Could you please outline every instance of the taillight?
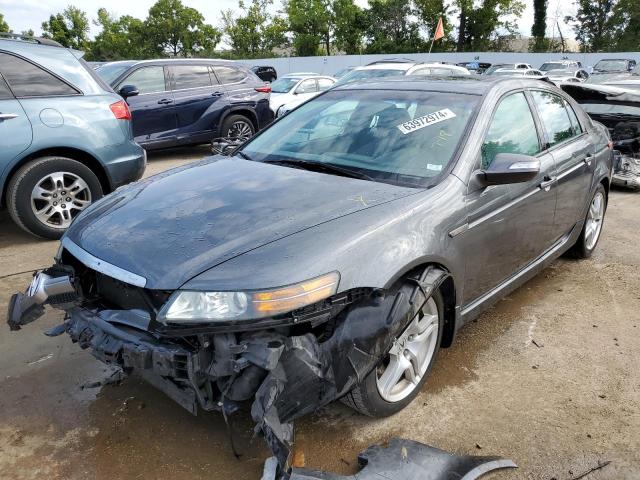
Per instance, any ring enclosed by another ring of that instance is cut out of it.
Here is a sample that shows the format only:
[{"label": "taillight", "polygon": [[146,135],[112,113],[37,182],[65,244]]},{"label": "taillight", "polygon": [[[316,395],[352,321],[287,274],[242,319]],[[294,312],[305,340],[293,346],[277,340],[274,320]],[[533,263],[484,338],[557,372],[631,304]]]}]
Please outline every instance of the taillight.
[{"label": "taillight", "polygon": [[255,88],[255,91],[263,93],[269,93],[271,92],[271,88],[269,85],[265,85],[265,86]]},{"label": "taillight", "polygon": [[612,149],[613,151],[614,145],[613,141],[609,141],[608,143],[608,147],[611,151]]},{"label": "taillight", "polygon": [[116,119],[127,120],[131,120],[131,113],[127,104],[123,99],[117,102],[110,105],[110,108],[116,118]]}]

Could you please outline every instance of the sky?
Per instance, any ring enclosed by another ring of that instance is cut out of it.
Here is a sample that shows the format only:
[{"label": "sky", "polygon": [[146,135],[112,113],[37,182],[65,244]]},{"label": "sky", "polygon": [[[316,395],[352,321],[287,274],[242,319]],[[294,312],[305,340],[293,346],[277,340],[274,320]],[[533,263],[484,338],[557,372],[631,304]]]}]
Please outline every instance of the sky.
[{"label": "sky", "polygon": [[[0,0],[0,11],[13,31],[18,32],[32,28],[36,34],[41,34],[41,23],[49,18],[51,14],[60,12],[71,4],[76,6],[87,12],[90,20],[95,19],[97,10],[102,7],[107,8],[109,12],[119,16],[126,14],[143,19],[147,16],[149,8],[154,4],[156,0],[110,0],[106,2],[98,0]],[[183,0],[183,4],[198,9],[203,15],[207,23],[217,26],[221,24],[220,11],[230,9],[237,11],[238,0]],[[562,24],[564,16],[573,13],[574,7],[566,0],[549,0],[548,22],[547,34],[552,35],[552,19],[555,15],[557,7],[562,29],[566,36],[571,34],[569,26]],[[521,35],[530,35],[533,18],[532,0],[524,0],[527,8],[518,23]],[[356,0],[356,3],[363,7],[367,5],[367,0]],[[98,28],[92,25],[92,37],[99,32]],[[276,10],[280,5],[280,0],[275,0]]]}]

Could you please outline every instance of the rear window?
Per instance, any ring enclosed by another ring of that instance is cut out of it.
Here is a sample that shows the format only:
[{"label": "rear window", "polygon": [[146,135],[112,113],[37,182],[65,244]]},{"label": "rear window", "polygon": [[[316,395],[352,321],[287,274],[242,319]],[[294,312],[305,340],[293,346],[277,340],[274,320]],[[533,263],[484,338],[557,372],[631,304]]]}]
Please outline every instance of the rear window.
[{"label": "rear window", "polygon": [[0,53],[0,71],[6,79],[14,93],[18,97],[60,96],[69,95],[77,95],[79,92],[58,78],[39,67],[27,61],[12,55],[4,53]]},{"label": "rear window", "polygon": [[215,66],[214,70],[221,84],[237,83],[243,81],[247,76],[247,74],[239,68],[230,66]]},{"label": "rear window", "polygon": [[171,70],[174,82],[174,89],[176,90],[211,86],[211,81],[209,72],[209,68],[205,65],[176,65],[171,67]]},{"label": "rear window", "polygon": [[532,91],[532,96],[536,105],[539,115],[547,134],[550,147],[558,144],[574,136],[575,132],[568,113],[565,107],[565,102],[563,98],[557,95],[548,92],[538,91]]},{"label": "rear window", "polygon": [[298,160],[328,164],[367,175],[376,181],[409,186],[423,186],[434,182],[447,168],[457,150],[479,98],[474,95],[434,92],[383,90],[355,90],[341,91],[331,90],[292,111],[245,146],[242,151],[256,161]]}]

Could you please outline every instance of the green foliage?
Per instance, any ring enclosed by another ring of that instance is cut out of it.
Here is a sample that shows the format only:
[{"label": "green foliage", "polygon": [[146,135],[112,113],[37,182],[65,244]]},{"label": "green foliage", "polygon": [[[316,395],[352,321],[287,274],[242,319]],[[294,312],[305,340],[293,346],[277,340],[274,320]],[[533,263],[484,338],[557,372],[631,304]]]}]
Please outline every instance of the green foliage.
[{"label": "green foliage", "polygon": [[188,57],[210,54],[221,39],[221,32],[209,24],[205,24],[203,15],[196,9],[184,6],[180,0],[159,0],[150,8],[148,17],[144,24],[145,32],[150,41],[155,54]]},{"label": "green foliage", "polygon": [[425,50],[425,42],[420,34],[420,24],[412,18],[417,14],[412,4],[404,0],[369,0],[370,9],[366,10],[367,22],[365,33],[367,40],[366,53],[400,53],[419,52]]},{"label": "green foliage", "polygon": [[581,43],[583,52],[592,52],[605,51],[611,48],[614,40],[613,35],[616,20],[613,16],[614,5],[616,4],[616,0],[576,0],[577,12],[575,16],[568,16],[564,20],[572,24],[576,35],[576,39]]},{"label": "green foliage", "polygon": [[7,22],[5,21],[4,16],[4,15],[0,13],[0,33],[5,32],[11,32],[11,31]]},{"label": "green foliage", "polygon": [[640,3],[636,0],[620,0],[618,4],[614,7],[613,14],[611,21],[613,32],[613,38],[615,39],[614,48],[618,51],[636,51],[640,50]]},{"label": "green foliage", "polygon": [[42,23],[43,36],[54,40],[67,47],[82,50],[87,50],[90,42],[88,37],[89,31],[89,22],[86,13],[78,8],[73,6],[69,6],[63,12],[50,16],[49,20]]},{"label": "green foliage", "polygon": [[448,16],[451,12],[451,6],[443,0],[415,0],[416,10],[420,18],[428,33],[427,37],[430,42],[434,35],[439,19],[442,18],[445,37],[435,42],[434,41],[432,52],[444,52],[452,50],[454,46],[454,41],[452,37],[453,26],[450,22]]},{"label": "green foliage", "polygon": [[101,31],[95,38],[91,48],[91,59],[99,61],[113,61],[127,59],[143,59],[152,57],[155,49],[150,43],[145,33],[143,20],[126,15],[118,18],[109,14],[106,9],[102,8],[98,10],[98,19],[93,21],[95,25],[101,27]]},{"label": "green foliage", "polygon": [[349,54],[357,54],[361,51],[364,33],[366,26],[366,16],[362,8],[355,4],[353,0],[334,0],[332,5],[334,46],[339,50]]},{"label": "green foliage", "polygon": [[517,30],[517,19],[521,16],[525,6],[521,0],[483,0],[477,3],[470,0],[455,0],[454,3],[459,13],[460,22],[457,47],[458,51],[489,51],[495,48],[499,43],[498,31],[502,31],[513,35]]},{"label": "green foliage", "polygon": [[321,54],[321,45],[325,48],[326,54],[330,55],[330,38],[332,17],[328,2],[324,0],[288,0],[285,4],[285,11],[289,20],[289,29],[293,36],[293,45],[296,56],[309,56]]},{"label": "green foliage", "polygon": [[268,13],[267,8],[272,4],[274,0],[253,0],[248,7],[240,0],[239,7],[244,13],[238,17],[234,17],[232,9],[222,13],[223,32],[228,37],[228,42],[232,49],[232,55],[239,58],[259,58],[273,55],[273,49],[285,45],[287,41],[286,34],[288,26],[282,18],[274,17]]},{"label": "green foliage", "polygon": [[532,26],[531,33],[533,38],[530,47],[530,51],[535,52],[546,52],[549,46],[545,36],[546,32],[546,14],[548,6],[548,0],[533,0],[534,16],[534,22]]}]

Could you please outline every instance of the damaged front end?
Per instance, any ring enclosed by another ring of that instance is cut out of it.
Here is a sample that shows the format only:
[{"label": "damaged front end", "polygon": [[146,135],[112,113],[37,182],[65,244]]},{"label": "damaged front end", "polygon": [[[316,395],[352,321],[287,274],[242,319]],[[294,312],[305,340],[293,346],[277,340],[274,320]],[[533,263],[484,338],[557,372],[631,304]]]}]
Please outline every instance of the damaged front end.
[{"label": "damaged front end", "polygon": [[[253,295],[265,303],[253,313],[257,318],[228,321],[179,323],[170,321],[172,310],[166,306],[179,304],[175,309],[183,314],[191,304],[174,300],[178,291],[154,290],[99,260],[87,261],[90,255],[71,242],[64,240],[55,265],[37,274],[26,292],[12,296],[7,320],[13,331],[41,316],[46,304],[65,311],[64,323],[45,333],[52,336],[66,332],[74,342],[103,362],[120,367],[125,373],[139,375],[195,415],[199,409],[222,412],[225,417],[244,407],[250,408],[258,432],[262,433],[277,459],[280,473],[288,473],[290,451],[293,438],[293,420],[345,395],[379,364],[395,339],[449,274],[443,270],[432,266],[414,276],[409,300],[400,302],[403,292],[361,288],[336,293],[337,287],[316,298],[313,294],[329,287],[315,279],[302,286],[305,294],[317,300],[300,308],[293,299],[303,296],[292,286]],[[269,314],[279,301],[294,308],[283,313]],[[330,274],[319,278],[337,279],[336,275]]]},{"label": "damaged front end", "polygon": [[612,140],[614,151],[612,185],[633,189],[640,189],[640,93],[635,91],[606,85],[584,84],[564,84],[560,87],[575,99],[592,119],[604,125],[608,130]]}]

